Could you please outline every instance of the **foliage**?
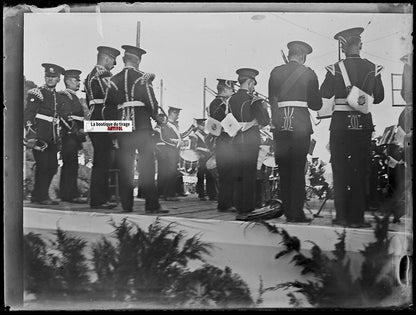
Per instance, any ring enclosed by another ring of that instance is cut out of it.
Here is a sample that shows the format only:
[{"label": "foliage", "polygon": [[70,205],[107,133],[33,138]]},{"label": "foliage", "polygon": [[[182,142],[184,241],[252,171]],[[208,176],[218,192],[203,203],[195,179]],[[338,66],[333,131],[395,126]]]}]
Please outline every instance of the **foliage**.
[{"label": "foliage", "polygon": [[281,289],[295,289],[294,292],[290,292],[288,296],[292,305],[300,305],[301,303],[296,297],[294,293],[301,293],[311,305],[321,307],[356,307],[372,305],[377,305],[383,299],[390,295],[396,283],[392,274],[383,272],[384,267],[392,259],[388,251],[390,241],[388,237],[388,216],[381,219],[376,217],[375,242],[368,244],[360,252],[364,258],[361,269],[361,276],[354,280],[350,272],[350,261],[346,255],[345,243],[346,231],[338,233],[338,240],[332,253],[333,259],[324,254],[318,245],[314,243],[310,251],[310,257],[305,256],[300,250],[300,241],[294,236],[290,236],[284,229],[280,229],[266,222],[262,222],[270,232],[281,235],[283,244],[285,248],[276,255],[276,259],[289,254],[293,254],[291,262],[302,268],[301,275],[312,275],[315,280],[309,280],[305,282],[296,280],[276,285],[276,286],[263,289],[261,293]]},{"label": "foliage", "polygon": [[86,259],[82,252],[86,244],[84,240],[76,237],[72,237],[58,227],[55,233],[56,237],[56,241],[51,242],[50,246],[41,238],[39,234],[29,233],[24,236],[24,260],[25,290],[39,296],[46,295],[50,296],[55,295],[61,296],[66,295],[72,296],[77,295],[88,290],[89,284],[88,268],[86,264]]},{"label": "foliage", "polygon": [[62,290],[64,294],[76,294],[88,291],[89,289],[89,281],[87,260],[83,253],[83,251],[86,246],[87,242],[79,237],[75,237],[68,235],[69,234],[58,227],[56,231],[55,230],[56,242],[52,243],[57,253],[52,258],[53,265],[57,271],[57,275],[62,284]]},{"label": "foliage", "polygon": [[58,286],[55,274],[56,271],[49,261],[49,258],[47,250],[47,245],[40,236],[41,235],[30,232],[24,236],[24,287],[26,291],[39,295],[55,290]]},{"label": "foliage", "polygon": [[[78,237],[72,237],[58,227],[54,234],[57,239],[46,244],[39,235],[31,233],[25,235],[25,289],[39,297],[64,296],[89,300],[103,298],[117,301],[132,300],[162,304],[172,303],[181,305],[196,306],[213,305],[218,307],[249,306],[252,302],[247,284],[227,267],[223,270],[205,263],[204,256],[209,254],[211,245],[201,242],[198,235],[188,238],[183,231],[174,231],[172,223],[163,227],[158,217],[145,231],[124,219],[118,224],[111,222],[114,229],[114,242],[103,237],[91,246],[91,270],[87,266],[87,260],[83,253],[88,242]],[[204,263],[202,267],[191,272],[187,265],[192,259]],[[90,281],[91,271],[94,271],[96,278],[95,282]]]},{"label": "foliage", "polygon": [[171,298],[183,305],[192,306],[209,306],[225,308],[232,306],[245,307],[251,306],[253,303],[247,284],[237,274],[233,274],[231,269],[225,266],[224,270],[205,263],[203,267],[192,272],[187,272],[177,279],[172,287],[168,292]]}]

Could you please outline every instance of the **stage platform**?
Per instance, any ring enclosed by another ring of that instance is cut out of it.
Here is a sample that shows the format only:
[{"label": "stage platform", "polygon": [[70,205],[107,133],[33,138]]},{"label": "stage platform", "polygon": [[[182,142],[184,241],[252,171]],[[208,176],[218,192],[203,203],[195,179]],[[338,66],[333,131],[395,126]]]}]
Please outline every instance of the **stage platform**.
[{"label": "stage platform", "polygon": [[[171,212],[166,214],[154,215],[144,214],[144,199],[135,199],[133,213],[121,213],[121,204],[111,210],[90,209],[88,205],[73,204],[62,202],[56,206],[42,206],[24,202],[24,233],[34,232],[52,240],[57,226],[66,231],[82,237],[91,244],[104,236],[111,240],[113,229],[109,222],[119,223],[124,217],[146,230],[158,215],[162,224],[174,224],[175,229],[183,231],[190,236],[198,234],[201,240],[213,245],[212,254],[206,257],[206,262],[221,268],[228,266],[248,284],[253,297],[257,298],[261,278],[264,287],[271,286],[288,281],[307,279],[304,275],[299,274],[301,270],[290,262],[291,256],[275,260],[275,255],[283,249],[280,236],[269,232],[263,225],[250,222],[235,221],[236,213],[222,213],[217,211],[215,201],[201,201],[193,194],[174,202],[161,200],[161,204]],[[321,212],[322,217],[315,218],[311,223],[286,223],[286,219],[282,217],[268,220],[268,222],[285,229],[291,235],[299,238],[302,250],[308,255],[312,245],[309,241],[316,243],[327,255],[331,255],[339,233],[343,231],[342,227],[332,225],[332,219],[335,215],[333,200],[328,200]],[[391,250],[393,257],[388,269],[393,271],[404,286],[411,285],[399,277],[398,263],[406,255],[412,255],[412,231],[407,230],[411,225],[409,219],[403,218],[399,224],[390,224]],[[363,259],[360,253],[364,246],[375,239],[373,228],[358,229],[346,228],[346,252],[351,261],[351,271],[354,276],[358,276],[361,270],[360,266]],[[261,307],[290,307],[287,291],[278,290],[264,295]],[[316,199],[308,202],[312,213],[316,213],[323,200]],[[366,213],[366,219],[374,224],[373,213]],[[307,216],[312,217],[311,211],[305,210]],[[94,302],[90,307],[94,308]]]}]

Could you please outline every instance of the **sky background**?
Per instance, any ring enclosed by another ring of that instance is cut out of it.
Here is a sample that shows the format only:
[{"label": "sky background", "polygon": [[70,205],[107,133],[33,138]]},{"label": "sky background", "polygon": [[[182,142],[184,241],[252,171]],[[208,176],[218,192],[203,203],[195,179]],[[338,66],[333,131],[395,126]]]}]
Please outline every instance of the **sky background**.
[{"label": "sky background", "polygon": [[[324,67],[338,60],[337,42],[332,37],[339,31],[353,27],[364,27],[362,57],[383,66],[382,79],[385,89],[385,99],[381,104],[375,105],[372,112],[377,135],[382,134],[385,127],[396,124],[403,107],[392,107],[391,73],[401,74],[403,69],[402,56],[411,51],[411,34],[413,27],[411,14],[375,13],[324,13],[245,12],[238,13],[27,13],[24,17],[24,76],[38,85],[44,85],[42,62],[55,63],[67,69],[80,69],[82,81],[96,63],[96,47],[100,45],[112,46],[122,51],[121,44],[136,45],[137,20],[141,22],[140,46],[147,51],[140,66],[142,71],[155,73],[154,87],[156,96],[160,103],[160,80],[163,79],[163,107],[173,106],[183,108],[179,120],[182,131],[187,129],[194,119],[203,117],[203,87],[204,77],[211,89],[216,90],[216,78],[236,79],[236,69],[244,67],[259,69],[257,91],[266,95],[269,76],[272,69],[282,64],[281,49],[287,54],[286,44],[293,40],[303,40],[313,47],[313,53],[307,57],[306,65],[316,72],[320,85],[324,80],[326,72]],[[315,128],[313,137],[317,142],[314,154],[326,162],[330,159],[326,146],[329,140],[329,119],[324,119]],[[115,74],[123,69],[122,60],[119,56],[116,67],[111,71]],[[206,92],[206,105],[215,97]],[[62,80],[58,85],[58,90],[65,89]],[[85,97],[80,91],[78,96]],[[314,118],[317,113],[311,112]]]}]

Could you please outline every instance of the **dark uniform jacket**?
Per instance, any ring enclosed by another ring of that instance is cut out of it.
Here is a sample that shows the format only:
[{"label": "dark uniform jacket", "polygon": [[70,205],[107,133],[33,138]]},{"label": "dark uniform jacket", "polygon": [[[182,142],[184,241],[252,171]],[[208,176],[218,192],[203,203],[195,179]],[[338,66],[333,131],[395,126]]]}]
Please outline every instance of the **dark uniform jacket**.
[{"label": "dark uniform jacket", "polygon": [[198,130],[194,132],[194,137],[192,137],[191,144],[191,148],[196,151],[202,156],[200,157],[208,157],[210,153],[210,149],[208,147],[208,136],[204,131]]},{"label": "dark uniform jacket", "polygon": [[[308,134],[313,133],[310,115],[308,108],[315,110],[319,110],[322,106],[322,100],[319,89],[319,85],[317,77],[313,70],[295,61],[291,61],[286,64],[274,68],[270,74],[269,83],[269,98],[272,108],[272,121],[276,132],[283,131],[290,131]],[[286,92],[281,90],[282,85],[287,81],[294,71],[303,71],[301,75]],[[300,107],[290,106],[290,101],[306,102],[307,107]],[[280,102],[288,102],[286,107],[277,107]]]},{"label": "dark uniform jacket", "polygon": [[[209,108],[209,116],[219,121],[222,121],[225,117],[227,113],[228,109],[228,103],[227,99],[229,99],[230,98],[220,96],[216,96],[216,98],[210,103]],[[223,141],[230,141],[231,137],[223,130],[219,136],[214,138],[214,136],[211,138],[213,139],[211,143],[213,148],[215,147],[216,139],[217,138]]]},{"label": "dark uniform jacket", "polygon": [[[67,90],[57,92],[62,95],[63,100],[62,111],[62,118],[64,121],[61,125],[63,133],[70,131],[71,132],[75,132],[79,130],[84,128],[84,111],[81,103],[79,99],[74,91],[69,89],[65,89]],[[68,126],[73,128],[68,131]]]},{"label": "dark uniform jacket", "polygon": [[[36,137],[38,140],[42,140],[48,143],[55,143],[60,140],[59,121],[59,117],[61,114],[63,100],[62,96],[53,89],[51,89],[44,86],[39,88],[34,88],[28,91],[27,100],[27,104],[24,113],[24,127],[29,127],[36,132]],[[53,121],[48,121],[40,118],[40,115],[45,115],[47,119],[51,120],[54,119]],[[37,119],[36,114],[40,114]]]},{"label": "dark uniform jacket", "polygon": [[180,141],[191,133],[194,127],[192,126],[182,133],[179,132],[179,127],[177,122],[173,123],[175,122],[168,121],[167,123],[162,125],[160,128],[160,136],[161,142],[170,147],[179,148]]},{"label": "dark uniform jacket", "polygon": [[232,141],[235,143],[243,143],[247,144],[260,145],[260,138],[259,125],[264,126],[270,124],[270,118],[263,100],[259,98],[255,98],[253,95],[249,94],[247,90],[243,89],[239,89],[235,94],[230,97],[229,102],[229,109],[238,122],[247,123],[256,120],[258,124],[245,131],[239,131]]},{"label": "dark uniform jacket", "polygon": [[[145,129],[152,130],[151,118],[156,119],[158,111],[158,103],[155,97],[152,84],[155,75],[150,73],[145,73],[132,67],[125,67],[122,71],[112,77],[110,81],[110,85],[105,102],[104,114],[105,120],[132,120],[133,124],[133,130],[141,130]],[[138,104],[140,106],[133,106]]]},{"label": "dark uniform jacket", "polygon": [[[326,77],[321,87],[322,97],[330,99],[335,95],[335,110],[332,115],[330,130],[364,130],[373,131],[374,129],[371,113],[365,114],[355,111],[336,111],[336,106],[346,104],[346,100],[348,92],[344,82],[338,62],[326,67],[327,71]],[[376,65],[369,61],[360,57],[359,55],[350,55],[343,61],[352,85],[356,86],[365,92],[374,97],[374,105],[382,102],[384,98],[384,88],[381,79],[380,73],[384,67]]]},{"label": "dark uniform jacket", "polygon": [[87,119],[94,120],[103,120],[104,118],[102,112],[104,104],[105,95],[109,86],[109,81],[112,75],[112,73],[104,67],[100,65],[96,65],[88,76],[85,80],[84,84],[86,95],[86,99],[88,107],[90,111]]}]

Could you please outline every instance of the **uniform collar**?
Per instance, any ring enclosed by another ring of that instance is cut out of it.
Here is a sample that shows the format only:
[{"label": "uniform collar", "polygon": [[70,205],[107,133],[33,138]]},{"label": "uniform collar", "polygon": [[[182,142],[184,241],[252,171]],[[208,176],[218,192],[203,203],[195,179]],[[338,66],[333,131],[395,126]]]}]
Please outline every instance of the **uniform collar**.
[{"label": "uniform collar", "polygon": [[137,71],[138,69],[132,66],[124,66],[124,69],[132,69]]},{"label": "uniform collar", "polygon": [[96,68],[98,68],[98,70],[102,70],[109,71],[102,65],[98,65],[97,63]]},{"label": "uniform collar", "polygon": [[54,88],[50,88],[47,86],[45,84],[42,88],[51,92],[54,92],[55,90],[55,86]]},{"label": "uniform collar", "polygon": [[351,54],[347,56],[345,57],[347,58],[360,58],[360,55],[358,54]]},{"label": "uniform collar", "polygon": [[72,95],[76,95],[76,92],[73,90],[66,88],[66,91],[72,94]]}]

